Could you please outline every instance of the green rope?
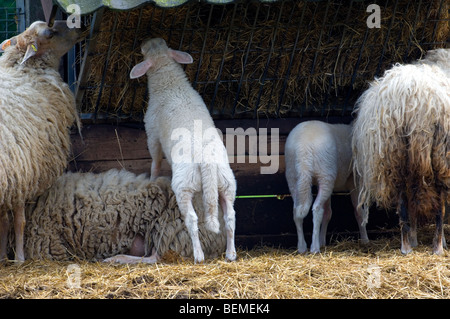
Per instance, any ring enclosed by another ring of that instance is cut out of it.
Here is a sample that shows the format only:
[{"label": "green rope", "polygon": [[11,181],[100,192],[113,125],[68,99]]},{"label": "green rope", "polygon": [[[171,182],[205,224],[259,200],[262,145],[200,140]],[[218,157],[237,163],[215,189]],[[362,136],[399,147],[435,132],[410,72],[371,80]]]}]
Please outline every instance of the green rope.
[{"label": "green rope", "polygon": [[285,197],[290,196],[292,195],[288,194],[285,194],[283,195],[240,195],[235,197],[238,199],[242,199],[259,198],[276,198],[280,200],[283,200]]},{"label": "green rope", "polygon": [[[282,194],[280,195],[239,195],[234,198],[239,199],[243,199],[262,198],[276,198],[279,200],[283,200],[287,197],[291,197],[291,195],[289,194]],[[346,196],[350,194],[351,193],[345,192],[337,192],[332,194],[332,195],[337,196],[343,195]]]}]

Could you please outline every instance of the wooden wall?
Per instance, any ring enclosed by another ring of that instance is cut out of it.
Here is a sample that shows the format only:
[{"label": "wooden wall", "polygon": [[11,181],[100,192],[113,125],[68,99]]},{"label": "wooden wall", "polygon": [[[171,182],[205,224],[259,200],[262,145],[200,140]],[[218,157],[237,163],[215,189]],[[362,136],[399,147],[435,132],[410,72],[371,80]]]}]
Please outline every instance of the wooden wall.
[{"label": "wooden wall", "polygon": [[[121,123],[120,125],[108,124],[85,124],[82,130],[83,141],[75,130],[72,135],[73,149],[73,157],[68,168],[73,171],[84,171],[100,172],[115,168],[124,168],[135,173],[149,173],[152,160],[147,149],[146,135],[142,125],[133,123]],[[279,144],[278,150],[271,145],[277,140],[275,135],[269,136],[267,148],[269,155],[278,156],[279,167],[275,174],[261,174],[259,169],[270,164],[256,163],[249,163],[249,144],[246,143],[245,152],[229,157],[236,160],[230,164],[238,183],[237,195],[279,195],[290,194],[285,178],[284,145],[288,133],[302,120],[298,119],[261,119],[259,120],[216,120],[216,125],[224,134],[224,140],[226,140],[226,127],[247,129],[254,127],[258,133],[260,128],[266,128],[270,135],[271,130],[276,128],[280,131],[278,136]],[[285,199],[267,198],[236,199],[235,208],[237,214],[236,231],[236,244],[247,249],[256,245],[267,244],[289,248],[295,247],[297,240],[295,226],[292,219],[292,200],[288,195]],[[330,236],[335,237],[340,233],[357,238],[357,226],[349,196],[335,195],[332,199],[333,216],[329,226]],[[375,230],[379,227],[390,227],[396,224],[397,217],[381,212],[372,217],[368,228]],[[310,243],[310,232],[312,228],[311,213],[304,224],[307,243]],[[162,166],[162,174],[170,176],[170,167],[165,160]],[[328,119],[330,123],[342,121],[342,118]],[[244,156],[246,163],[237,163],[238,159],[242,160]]]}]

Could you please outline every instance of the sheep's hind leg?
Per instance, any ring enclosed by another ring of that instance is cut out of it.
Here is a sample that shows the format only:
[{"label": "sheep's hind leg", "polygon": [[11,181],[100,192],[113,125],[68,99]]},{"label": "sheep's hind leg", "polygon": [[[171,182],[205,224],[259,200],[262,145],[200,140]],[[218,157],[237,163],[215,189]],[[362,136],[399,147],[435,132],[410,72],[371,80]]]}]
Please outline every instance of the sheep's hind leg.
[{"label": "sheep's hind leg", "polygon": [[[327,186],[335,184],[326,182],[324,186],[319,186],[318,194],[314,202],[312,210],[313,216],[313,231],[311,248],[310,249],[311,253],[320,253],[320,228],[321,228],[325,211],[326,202],[329,200],[333,189]],[[323,231],[326,231],[327,225],[326,226]],[[322,234],[323,238],[327,234]],[[328,221],[325,221],[328,225]]]},{"label": "sheep's hind leg", "polygon": [[410,226],[408,214],[408,211],[405,204],[405,200],[403,199],[403,195],[401,195],[400,198],[399,209],[398,207],[400,219],[401,239],[401,250],[402,254],[407,254],[411,252],[412,251],[412,247],[410,243],[410,235],[409,237],[410,230]]},{"label": "sheep's hind leg", "polygon": [[183,216],[185,224],[191,239],[193,247],[194,259],[195,263],[200,263],[204,261],[204,255],[199,238],[198,222],[198,218],[193,206],[192,202],[193,194],[185,192],[178,196],[177,194],[177,201],[181,215]]},{"label": "sheep's hind leg", "polygon": [[155,181],[159,175],[160,173],[161,165],[163,157],[163,153],[162,151],[161,144],[157,141],[149,140],[148,143],[148,147],[150,154],[152,158],[151,169],[151,174],[150,179],[151,181]]},{"label": "sheep's hind leg", "polygon": [[331,198],[330,198],[324,203],[323,207],[324,211],[322,223],[320,233],[320,247],[326,246],[326,241],[327,227],[331,218],[332,214],[331,203]]},{"label": "sheep's hind leg", "polygon": [[312,196],[309,188],[305,193],[303,197],[301,195],[293,193],[293,199],[294,203],[293,212],[293,218],[296,226],[298,239],[297,249],[299,253],[304,254],[307,250],[307,246],[304,235],[303,228],[303,220],[307,215],[310,209],[312,202]]},{"label": "sheep's hind leg", "polygon": [[367,232],[365,224],[363,227],[363,211],[360,209],[358,209],[358,192],[354,189],[353,189],[350,194],[351,195],[351,199],[354,209],[354,213],[356,220],[357,221],[360,235],[360,243],[365,244],[369,243],[368,235]]},{"label": "sheep's hind leg", "polygon": [[15,255],[15,260],[19,262],[23,262],[25,261],[24,252],[24,230],[26,221],[25,218],[25,209],[23,205],[16,207],[14,211],[14,222],[15,238],[16,242],[15,247],[16,248]]},{"label": "sheep's hind leg", "polygon": [[439,210],[436,215],[436,224],[435,235],[433,241],[433,253],[437,255],[442,255],[444,252],[443,248],[444,246],[444,240],[445,242],[443,231],[443,220],[445,216],[445,198],[442,193],[441,196],[441,204]]},{"label": "sheep's hind leg", "polygon": [[6,212],[0,212],[0,262],[6,261],[7,257],[7,248],[8,238],[9,222],[8,213]]},{"label": "sheep's hind leg", "polygon": [[226,235],[227,239],[226,258],[230,261],[235,261],[237,256],[235,246],[235,211],[233,205],[234,200],[232,198],[228,197],[224,194],[220,194],[219,199],[220,197],[220,204],[223,212],[223,216],[225,223]]}]

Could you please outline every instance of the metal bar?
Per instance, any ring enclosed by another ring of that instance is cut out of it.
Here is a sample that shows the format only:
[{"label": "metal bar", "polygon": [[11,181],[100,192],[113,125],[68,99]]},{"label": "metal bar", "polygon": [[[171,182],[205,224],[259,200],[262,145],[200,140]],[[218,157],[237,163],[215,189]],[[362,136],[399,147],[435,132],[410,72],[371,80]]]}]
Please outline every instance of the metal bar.
[{"label": "metal bar", "polygon": [[280,9],[274,29],[272,35],[271,39],[272,37],[271,45],[269,53],[262,77],[261,76],[260,86],[257,99],[255,106],[254,113],[254,117],[255,119],[258,115],[258,111],[259,105],[263,90],[267,75],[271,59],[274,52],[274,47],[276,40],[276,36],[277,38],[279,24],[281,19],[281,15],[284,5],[284,1],[282,1],[281,4]]},{"label": "metal bar", "polygon": [[[139,84],[136,81],[132,84],[133,88],[133,95],[132,99],[131,104],[134,105],[136,99],[137,89]],[[138,18],[137,30],[139,30],[141,25],[143,12],[143,7],[141,7]],[[138,36],[138,32],[135,32],[135,34],[133,42],[133,51],[135,51],[138,44],[138,40],[137,42]]]},{"label": "metal bar", "polygon": [[108,68],[111,51],[113,43],[114,36],[116,32],[118,19],[117,18],[118,12],[114,12],[114,17],[115,15],[113,27],[111,33],[111,37],[104,66],[102,74],[102,77],[99,91],[95,107],[95,113],[97,113],[99,108],[103,92],[105,81],[106,76]]},{"label": "metal bar", "polygon": [[318,56],[321,46],[321,43],[324,32],[326,22],[330,5],[330,0],[328,0],[325,12],[322,23],[318,41],[313,60],[312,65],[310,72],[310,74],[308,77],[308,81],[305,88],[306,93],[309,89],[310,85],[312,76],[314,76],[315,69]]},{"label": "metal bar", "polygon": [[384,54],[385,54],[387,45],[389,41],[390,34],[394,23],[396,12],[397,12],[398,0],[396,0],[392,15],[392,16],[385,41],[384,42],[378,65],[376,71],[375,76],[378,76],[381,70]]},{"label": "metal bar", "polygon": [[291,74],[292,66],[297,49],[298,41],[300,37],[301,29],[303,22],[306,9],[306,3],[303,8],[295,39],[294,42],[292,51],[286,74],[282,88],[279,97],[279,99],[276,114],[277,117],[281,116],[280,115],[280,111],[285,92],[290,75]]},{"label": "metal bar", "polygon": [[202,48],[200,54],[198,65],[195,77],[193,84],[194,89],[196,89],[198,78],[200,71],[200,67],[202,66],[203,58],[205,50],[207,39],[209,29],[212,16],[213,9],[214,5],[211,5],[209,14],[208,19],[207,25],[205,31],[204,40],[202,46]]},{"label": "metal bar", "polygon": [[234,3],[234,7],[233,11],[232,18],[228,31],[225,47],[223,49],[223,53],[221,63],[219,69],[218,77],[217,77],[214,91],[210,106],[209,108],[211,113],[213,110],[214,104],[218,90],[220,82],[226,55],[227,53],[230,38],[233,27],[235,16],[237,9],[237,3]]},{"label": "metal bar", "polygon": [[237,91],[234,102],[231,116],[234,118],[236,111],[236,109],[239,99],[240,92],[242,87],[242,83],[244,82],[244,77],[246,73],[246,67],[249,55],[253,40],[254,33],[256,28],[256,24],[258,20],[260,5],[260,3],[258,2],[254,20],[252,28],[250,35],[250,37],[245,54],[244,59],[242,66],[241,76],[240,77]]},{"label": "metal bar", "polygon": [[410,34],[408,43],[405,49],[404,58],[403,56],[403,61],[405,61],[409,54],[410,49],[413,42],[413,38],[416,33],[417,23],[418,23],[419,15],[422,3],[422,0],[419,0],[418,6],[417,6],[416,10],[416,14],[414,22],[414,25],[412,26],[412,30]]},{"label": "metal bar", "polygon": [[[317,14],[318,7],[318,3],[314,2],[310,2],[306,1],[307,2],[304,2],[305,6],[310,5],[308,4],[315,5],[315,7],[314,12],[309,24],[308,25],[308,30],[306,31],[310,31],[312,27],[313,23],[312,23],[314,20]],[[305,88],[305,96],[301,104],[299,105],[300,107],[299,114],[300,112],[300,117],[303,117],[305,109],[306,109],[307,105],[307,95],[308,93]],[[310,50],[309,47],[309,42],[303,49],[302,62],[303,62],[308,50]],[[298,70],[298,75],[296,79],[298,81],[302,78],[300,70]],[[300,63],[299,68],[303,67],[303,63],[302,63]]]},{"label": "metal bar", "polygon": [[[333,87],[335,75],[336,74],[333,73],[329,74],[328,86],[322,100],[322,108],[321,115],[325,117],[325,112],[327,112],[327,117],[330,111],[334,111],[336,108],[336,104],[333,103],[330,99],[331,92]],[[332,7],[335,12],[334,17],[332,21],[329,25],[328,28],[329,26],[328,38],[327,42],[328,44],[331,38],[331,34],[334,26],[336,26],[336,22],[341,4],[338,4],[339,8]],[[351,1],[350,6],[347,10],[347,20],[350,12],[352,7],[353,1]],[[340,47],[336,47],[335,50],[337,51]],[[342,35],[341,40],[342,42],[343,37]]]},{"label": "metal bar", "polygon": [[184,40],[185,34],[187,27],[188,19],[190,16],[191,5],[188,5],[187,10],[185,17],[182,31],[180,41],[178,48],[180,50],[182,49],[182,45]]},{"label": "metal bar", "polygon": [[91,61],[92,57],[92,53],[95,49],[97,42],[97,36],[100,29],[104,8],[101,8],[94,13],[93,20],[91,24],[90,34],[87,40],[78,79],[78,82],[75,91],[76,104],[79,110],[81,110],[82,103],[83,97],[85,93],[85,87],[87,82],[88,74],[90,70]]},{"label": "metal bar", "polygon": [[[440,22],[441,13],[443,8],[443,4],[444,0],[441,0],[439,5],[438,16],[436,18],[434,25],[432,36],[432,42],[436,42],[436,33],[439,20]],[[449,10],[449,8],[446,9]]]},{"label": "metal bar", "polygon": [[[112,89],[110,90],[108,102],[108,106],[111,106],[113,91],[115,86],[117,86],[116,82],[112,84]],[[120,106],[121,101],[121,100],[117,101],[116,101],[119,106],[119,107],[116,112],[119,116],[121,114],[123,106],[123,104],[122,103]],[[124,25],[127,26],[129,21],[131,12],[129,11],[128,11],[126,20]],[[121,40],[124,36],[126,29],[126,27],[125,27],[120,30],[121,31],[121,35],[120,38]],[[123,46],[124,41],[119,41],[119,52],[120,52]],[[114,69],[113,76],[113,78],[116,78],[117,70],[118,69]],[[124,83],[124,85],[127,85],[129,83]],[[137,30],[138,29],[134,30],[137,31]],[[123,100],[123,95],[122,98]]]}]

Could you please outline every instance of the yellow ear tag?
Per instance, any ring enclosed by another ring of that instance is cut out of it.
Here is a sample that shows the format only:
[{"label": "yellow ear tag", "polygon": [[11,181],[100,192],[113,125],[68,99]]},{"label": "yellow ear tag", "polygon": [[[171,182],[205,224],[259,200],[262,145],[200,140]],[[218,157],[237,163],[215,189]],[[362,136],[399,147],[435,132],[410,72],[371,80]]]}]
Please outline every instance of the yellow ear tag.
[{"label": "yellow ear tag", "polygon": [[3,45],[1,49],[4,50],[11,45],[11,40],[7,40],[9,41],[6,41]]},{"label": "yellow ear tag", "polygon": [[37,52],[37,49],[35,45],[33,44],[31,44],[32,49],[36,52]]}]

